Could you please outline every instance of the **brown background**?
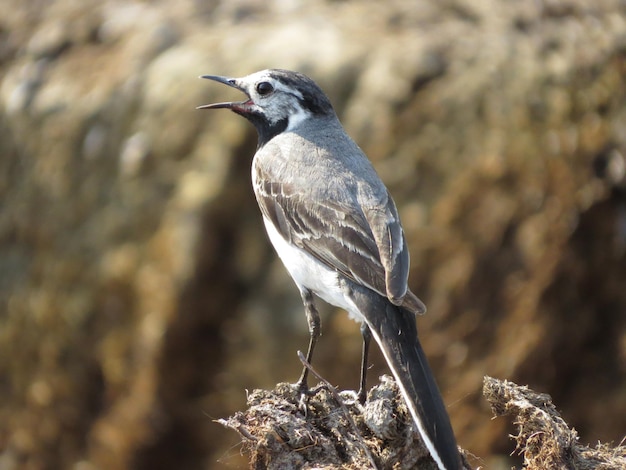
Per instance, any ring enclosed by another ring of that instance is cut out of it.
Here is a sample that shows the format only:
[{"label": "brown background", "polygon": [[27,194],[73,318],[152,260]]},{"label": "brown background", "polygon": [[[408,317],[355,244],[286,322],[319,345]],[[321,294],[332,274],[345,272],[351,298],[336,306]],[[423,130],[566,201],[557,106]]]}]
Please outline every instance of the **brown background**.
[{"label": "brown background", "polygon": [[[0,4],[0,469],[212,469],[245,467],[235,435],[212,421],[245,406],[245,390],[296,379],[300,367],[294,351],[306,348],[306,325],[298,294],[268,244],[250,187],[249,169],[257,138],[251,125],[231,113],[195,111],[196,105],[238,97],[234,91],[195,78],[206,73],[239,76],[267,67],[295,68],[312,76],[328,93],[348,131],[369,155],[398,203],[412,255],[411,286],[428,305],[429,313],[418,320],[422,341],[438,377],[460,444],[478,457],[474,464],[504,469],[514,448],[506,435],[514,429],[503,418],[494,421],[479,394],[483,374],[516,381],[548,393],[584,442],[619,441],[626,432],[626,10],[620,1],[325,1],[124,2],[5,0]],[[347,389],[357,386],[360,339],[357,326],[345,314],[327,309],[316,367],[333,383]],[[380,356],[373,356],[372,380],[386,370]]]}]

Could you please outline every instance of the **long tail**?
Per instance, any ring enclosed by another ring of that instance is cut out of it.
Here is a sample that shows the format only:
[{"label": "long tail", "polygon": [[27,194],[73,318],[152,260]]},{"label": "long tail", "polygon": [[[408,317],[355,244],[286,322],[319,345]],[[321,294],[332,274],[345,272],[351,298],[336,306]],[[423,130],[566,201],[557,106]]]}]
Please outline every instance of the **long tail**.
[{"label": "long tail", "polygon": [[455,438],[446,409],[425,355],[418,338],[414,314],[400,307],[394,305],[386,299],[371,292],[359,292],[358,288],[353,298],[362,313],[398,384],[423,441],[440,470],[458,470],[463,468]]}]

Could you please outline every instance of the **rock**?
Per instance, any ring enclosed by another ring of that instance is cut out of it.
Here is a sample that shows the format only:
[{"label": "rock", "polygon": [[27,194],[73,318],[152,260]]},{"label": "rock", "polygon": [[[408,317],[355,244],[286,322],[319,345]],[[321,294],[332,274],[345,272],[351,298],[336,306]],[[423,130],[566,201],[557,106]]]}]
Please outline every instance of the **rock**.
[{"label": "rock", "polygon": [[[308,399],[306,415],[301,409],[297,387],[289,384],[279,384],[273,391],[255,390],[248,398],[248,409],[244,412],[239,412],[227,419],[218,420],[220,424],[239,433],[243,448],[250,457],[250,465],[256,468],[281,469],[320,468],[334,469],[347,468],[376,468],[437,469],[436,464],[421,441],[394,380],[388,376],[382,376],[379,383],[373,387],[363,408],[354,398],[357,392],[349,391],[341,394],[327,388],[327,384],[320,384],[316,393]],[[462,452],[465,468],[472,469]]]},{"label": "rock", "polygon": [[569,428],[567,423],[559,414],[549,395],[535,392],[527,387],[488,377],[484,377],[483,394],[489,403],[495,417],[511,414],[518,431],[514,438],[516,442],[516,452],[524,457],[524,468],[531,470],[541,470],[546,468],[597,469],[616,469],[626,467],[626,448],[622,444],[615,447],[598,442],[594,448],[580,444],[577,432]]}]

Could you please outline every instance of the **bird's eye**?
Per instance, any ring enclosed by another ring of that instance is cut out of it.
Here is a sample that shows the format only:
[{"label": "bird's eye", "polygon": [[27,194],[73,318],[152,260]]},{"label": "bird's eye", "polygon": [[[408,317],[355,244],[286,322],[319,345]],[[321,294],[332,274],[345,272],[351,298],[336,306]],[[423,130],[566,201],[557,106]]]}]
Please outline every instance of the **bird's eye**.
[{"label": "bird's eye", "polygon": [[272,92],[274,88],[271,83],[264,81],[259,83],[256,86],[256,91],[257,91],[259,95],[264,96],[262,95],[267,95]]}]

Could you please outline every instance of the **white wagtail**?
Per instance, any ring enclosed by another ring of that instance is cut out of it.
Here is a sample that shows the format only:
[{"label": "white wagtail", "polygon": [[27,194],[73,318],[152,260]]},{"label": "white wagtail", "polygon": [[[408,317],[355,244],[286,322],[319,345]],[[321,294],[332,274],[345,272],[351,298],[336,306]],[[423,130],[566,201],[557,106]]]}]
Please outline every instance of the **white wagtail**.
[{"label": "white wagtail", "polygon": [[[199,109],[229,109],[251,121],[258,133],[258,147],[252,163],[252,177],[254,190],[270,240],[301,293],[311,335],[307,356],[309,363],[320,332],[320,318],[314,303],[314,294],[331,304],[346,310],[352,318],[361,322],[364,342],[359,399],[364,402],[368,347],[371,336],[376,340],[399,386],[423,441],[440,469],[455,470],[463,467],[445,406],[417,336],[415,315],[425,312],[425,306],[408,288],[409,254],[396,207],[389,193],[366,156],[343,129],[327,96],[311,79],[301,73],[275,69],[261,71],[239,79],[208,75],[201,77],[222,83],[242,91],[248,98],[243,101],[203,105]],[[306,367],[298,383],[303,393],[308,391]]]}]

